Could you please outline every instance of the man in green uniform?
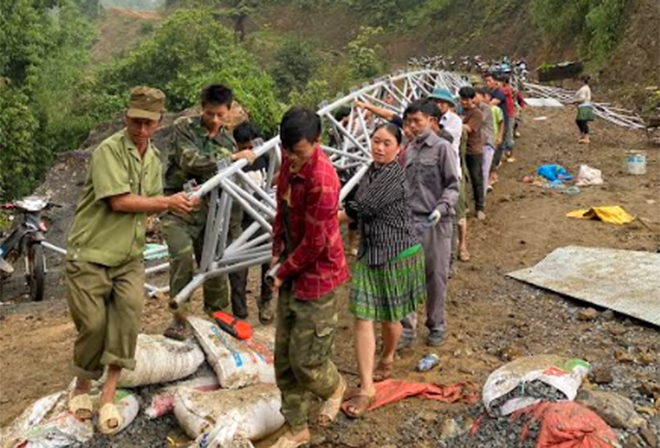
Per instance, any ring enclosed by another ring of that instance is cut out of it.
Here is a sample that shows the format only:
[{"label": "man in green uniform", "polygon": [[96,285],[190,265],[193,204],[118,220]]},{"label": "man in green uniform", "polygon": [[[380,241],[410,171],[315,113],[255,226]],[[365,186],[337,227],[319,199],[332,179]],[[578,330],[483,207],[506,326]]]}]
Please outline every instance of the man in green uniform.
[{"label": "man in green uniform", "polygon": [[181,214],[189,213],[198,202],[183,194],[166,197],[162,196],[162,167],[158,151],[151,143],[151,138],[161,119],[164,108],[165,96],[160,90],[144,87],[136,87],[132,91],[125,117],[126,128],[108,138],[94,151],[81,198],[76,211],[69,236],[65,270],[65,280],[68,291],[68,303],[78,334],[74,347],[72,370],[76,378],[76,386],[70,397],[69,408],[80,419],[92,418],[91,380],[100,379],[107,365],[107,378],[101,393],[98,425],[101,432],[108,434],[116,432],[122,423],[114,403],[116,385],[122,368],[134,369],[136,344],[143,301],[144,270],[143,255],[147,215],[169,211]]},{"label": "man in green uniform", "polygon": [[[230,109],[234,98],[231,89],[221,84],[213,84],[204,88],[201,93],[202,115],[194,117],[182,117],[175,122],[165,178],[165,191],[170,194],[183,191],[186,184],[192,181],[199,186],[218,173],[218,162],[222,160],[233,161],[246,157],[251,164],[254,160],[254,153],[250,151],[234,152],[235,143],[224,125],[229,119]],[[194,257],[199,264],[202,255],[208,208],[208,202],[203,200],[201,206],[185,218],[168,213],[163,220],[163,232],[170,252],[170,296],[174,297],[191,281],[194,273]],[[218,311],[224,311],[230,306],[228,276],[220,276],[206,281],[204,285],[204,310],[209,314]],[[166,337],[182,340],[190,336],[190,331],[185,320],[189,312],[189,302],[180,305],[174,313],[173,320],[165,332]],[[237,238],[240,233],[241,212],[234,207],[230,224],[229,237]]]}]

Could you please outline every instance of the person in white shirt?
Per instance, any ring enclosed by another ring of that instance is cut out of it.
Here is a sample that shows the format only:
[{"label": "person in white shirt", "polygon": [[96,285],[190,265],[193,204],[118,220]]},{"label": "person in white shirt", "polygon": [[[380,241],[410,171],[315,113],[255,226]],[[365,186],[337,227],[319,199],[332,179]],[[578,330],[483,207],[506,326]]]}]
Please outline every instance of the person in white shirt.
[{"label": "person in white shirt", "polygon": [[590,143],[589,130],[589,122],[594,120],[594,110],[591,101],[591,90],[589,85],[590,77],[586,77],[583,79],[584,85],[575,93],[574,103],[577,107],[577,112],[576,123],[579,129],[581,135],[577,143]]},{"label": "person in white shirt", "polygon": [[457,170],[460,178],[462,173],[461,166],[460,147],[463,128],[463,123],[461,118],[450,109],[456,106],[456,100],[448,89],[444,88],[434,89],[434,91],[428,98],[436,103],[442,112],[442,117],[440,121],[441,126],[452,136],[453,140],[451,145],[457,157]]}]

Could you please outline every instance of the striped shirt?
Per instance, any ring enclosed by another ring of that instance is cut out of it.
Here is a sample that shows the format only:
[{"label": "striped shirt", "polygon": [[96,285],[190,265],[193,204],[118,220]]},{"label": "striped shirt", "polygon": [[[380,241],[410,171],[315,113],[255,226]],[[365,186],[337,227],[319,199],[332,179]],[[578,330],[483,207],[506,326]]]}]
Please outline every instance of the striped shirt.
[{"label": "striped shirt", "polygon": [[359,185],[357,192],[354,199],[346,202],[345,207],[346,213],[350,218],[358,221],[361,237],[358,253],[358,258],[371,267],[384,264],[405,250],[419,242],[413,226],[412,216],[407,204],[406,183],[405,173],[398,161],[394,161],[384,166],[379,166],[372,163]]}]

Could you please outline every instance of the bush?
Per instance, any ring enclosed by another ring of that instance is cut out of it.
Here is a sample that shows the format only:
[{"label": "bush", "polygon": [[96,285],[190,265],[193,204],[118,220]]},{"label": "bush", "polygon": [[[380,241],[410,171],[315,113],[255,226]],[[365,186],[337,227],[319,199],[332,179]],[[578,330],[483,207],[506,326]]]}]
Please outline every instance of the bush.
[{"label": "bush", "polygon": [[89,60],[89,48],[95,36],[92,26],[72,0],[33,1],[29,0],[10,1],[0,1],[0,78],[5,79],[0,88],[0,188],[7,199],[27,194],[50,164],[56,152],[74,147],[85,137],[92,124],[88,111],[77,108],[80,83],[84,75],[84,69]]},{"label": "bush", "polygon": [[559,0],[532,0],[532,12],[533,20],[542,29],[546,42],[566,42],[568,38],[573,39],[577,38],[580,44],[581,56],[594,61],[597,65],[603,63],[616,47],[623,33],[628,16],[629,2],[625,0],[577,0],[570,2]]},{"label": "bush", "polygon": [[348,63],[352,78],[357,81],[365,80],[383,74],[385,64],[382,59],[382,47],[374,42],[376,37],[380,36],[383,32],[383,28],[361,27],[358,36],[347,45]]},{"label": "bush", "polygon": [[30,192],[35,176],[35,168],[40,150],[34,143],[34,137],[38,130],[38,124],[29,106],[29,97],[16,88],[9,88],[5,87],[0,92],[0,198],[4,201],[25,195]]},{"label": "bush", "polygon": [[593,7],[586,16],[586,23],[588,35],[588,50],[589,56],[599,63],[603,63],[616,47],[623,33],[628,16],[627,0],[601,0],[599,4]]},{"label": "bush", "polygon": [[132,86],[147,85],[162,89],[167,97],[168,110],[181,110],[197,104],[200,90],[204,85],[214,82],[227,83],[236,93],[237,100],[250,112],[251,119],[267,136],[275,131],[281,108],[275,98],[272,79],[260,70],[251,54],[235,45],[232,31],[212,20],[211,11],[203,9],[177,11],[159,26],[152,37],[144,41],[125,58],[108,67],[101,75],[101,85],[106,86],[107,92],[117,97],[125,96]]},{"label": "bush", "polygon": [[289,104],[294,105],[298,105],[307,107],[313,110],[317,110],[319,108],[319,104],[323,101],[329,99],[330,93],[328,81],[321,79],[315,79],[308,82],[304,87],[295,89],[291,93],[289,99]]},{"label": "bush", "polygon": [[286,42],[276,54],[276,60],[271,73],[276,85],[281,98],[284,99],[288,98],[290,93],[295,89],[299,90],[305,86],[311,79],[320,62],[318,56],[314,54],[313,50],[309,44],[298,39],[293,39]]}]

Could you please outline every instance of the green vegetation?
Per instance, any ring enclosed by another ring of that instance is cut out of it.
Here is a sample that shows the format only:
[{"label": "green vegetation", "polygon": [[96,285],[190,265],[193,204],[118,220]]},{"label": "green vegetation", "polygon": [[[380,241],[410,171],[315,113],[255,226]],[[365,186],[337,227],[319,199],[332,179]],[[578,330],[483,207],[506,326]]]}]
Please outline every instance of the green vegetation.
[{"label": "green vegetation", "polygon": [[81,13],[77,5],[69,0],[0,0],[0,117],[0,196],[10,198],[28,193],[35,182],[49,165],[55,153],[71,148],[71,142],[83,138],[95,122],[93,114],[79,107],[83,104],[78,99],[79,85],[83,83],[84,69],[90,59],[88,49],[95,36],[94,28]]},{"label": "green vegetation", "polygon": [[630,8],[630,2],[623,0],[577,0],[570,2],[559,0],[532,0],[532,16],[534,21],[541,29],[547,42],[564,42],[577,39],[580,45],[581,55],[592,62],[595,67],[602,65],[615,48],[622,36]]},{"label": "green vegetation", "polygon": [[[546,42],[568,47],[579,45],[580,53],[593,68],[604,65],[620,40],[628,19],[629,2],[622,0],[499,0],[474,0],[466,10],[466,3],[458,0],[0,0],[0,201],[30,193],[59,152],[79,147],[93,127],[114,118],[122,111],[131,86],[150,85],[162,89],[167,94],[169,111],[176,111],[196,105],[200,88],[211,81],[231,84],[239,101],[266,136],[274,135],[281,112],[290,104],[302,104],[312,108],[392,69],[384,51],[400,36],[405,43],[413,34],[429,38],[420,44],[420,52],[440,48],[431,36],[436,36],[445,47],[459,48],[472,37],[486,35],[494,24],[506,24],[510,20],[527,20],[519,26],[538,26]],[[105,66],[91,65],[90,53],[107,8],[153,9],[163,5],[159,12],[165,19],[159,25],[145,21],[137,32],[140,42]],[[313,23],[305,23],[304,32],[266,23],[264,12],[270,9],[301,19],[318,20],[330,14],[365,18],[336,31],[315,34]],[[454,33],[439,35],[437,29],[447,29],[448,17],[471,26]]]},{"label": "green vegetation", "polygon": [[125,96],[132,86],[145,84],[162,89],[166,93],[168,110],[177,111],[193,106],[197,103],[200,89],[206,84],[213,82],[222,82],[234,87],[238,101],[249,111],[252,120],[267,135],[273,134],[281,109],[275,98],[273,80],[259,68],[253,56],[239,46],[235,46],[232,32],[212,19],[209,11],[202,9],[189,10],[183,9],[176,12],[159,26],[152,37],[144,41],[124,58],[109,66],[100,73],[100,85],[118,98]]}]

